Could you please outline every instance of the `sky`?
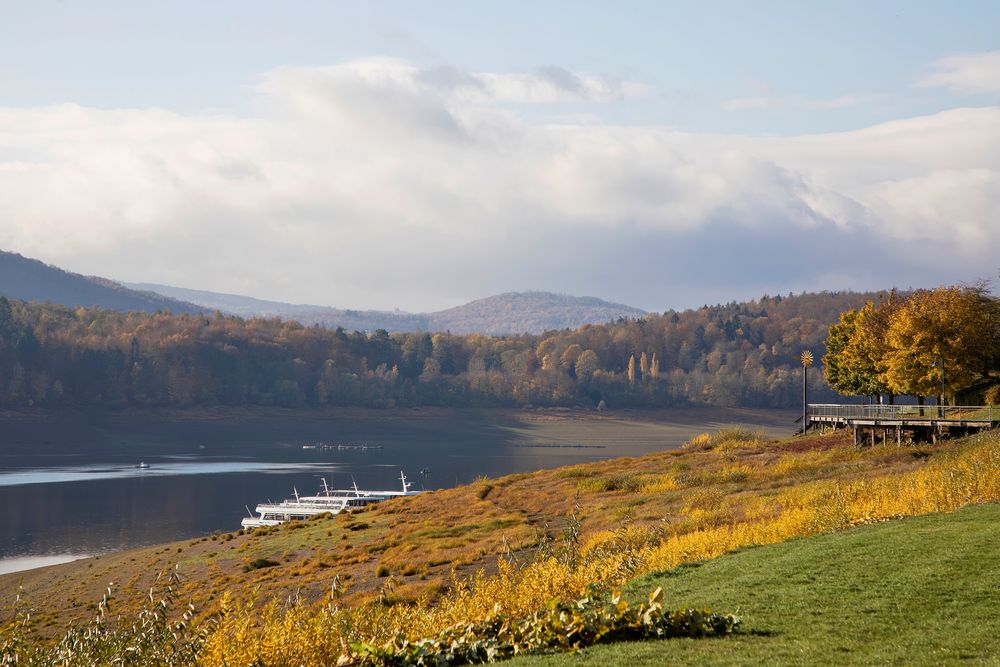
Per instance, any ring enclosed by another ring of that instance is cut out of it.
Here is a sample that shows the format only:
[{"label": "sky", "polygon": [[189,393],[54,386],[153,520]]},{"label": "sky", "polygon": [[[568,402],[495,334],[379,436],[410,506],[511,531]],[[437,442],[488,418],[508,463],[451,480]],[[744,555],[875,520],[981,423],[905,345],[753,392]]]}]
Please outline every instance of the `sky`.
[{"label": "sky", "polygon": [[906,288],[996,278],[1000,269],[1000,2],[982,2],[309,2],[0,2],[0,247],[84,274],[337,307],[431,311],[500,292],[533,289],[600,297],[654,311],[809,290]]}]

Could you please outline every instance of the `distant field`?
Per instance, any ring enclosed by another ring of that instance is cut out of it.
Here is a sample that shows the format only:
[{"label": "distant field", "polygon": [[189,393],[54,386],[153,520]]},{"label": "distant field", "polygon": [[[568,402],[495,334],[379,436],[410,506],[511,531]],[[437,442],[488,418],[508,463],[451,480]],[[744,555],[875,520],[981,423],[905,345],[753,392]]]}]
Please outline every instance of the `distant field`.
[{"label": "distant field", "polygon": [[626,596],[641,597],[657,587],[663,587],[667,607],[702,607],[737,612],[746,622],[744,633],[723,639],[683,639],[592,647],[575,655],[514,659],[510,667],[602,665],[905,665],[1000,664],[1000,641],[995,620],[1000,616],[1000,503],[965,508],[950,514],[934,514],[752,549],[630,582]]}]

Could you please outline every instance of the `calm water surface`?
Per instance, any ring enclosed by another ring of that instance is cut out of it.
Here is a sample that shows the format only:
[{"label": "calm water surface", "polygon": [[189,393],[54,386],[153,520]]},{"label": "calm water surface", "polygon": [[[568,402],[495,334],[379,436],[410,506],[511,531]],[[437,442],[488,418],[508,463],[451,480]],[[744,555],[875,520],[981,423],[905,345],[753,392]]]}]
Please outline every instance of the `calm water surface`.
[{"label": "calm water surface", "polygon": [[[319,418],[284,415],[245,419],[227,418],[164,420],[126,415],[28,415],[0,417],[0,574],[111,551],[237,529],[241,518],[261,500],[282,500],[296,490],[313,493],[325,477],[332,486],[344,488],[354,481],[362,488],[398,488],[401,469],[417,488],[441,488],[467,482],[481,475],[495,476],[625,455],[636,455],[678,445],[705,425],[529,424],[471,413],[436,418],[396,416],[372,419]],[[355,450],[303,449],[303,444],[317,443],[381,445],[381,449]],[[778,430],[787,428],[783,419],[776,418],[766,425]],[[140,461],[150,464],[148,469],[136,468]]]}]

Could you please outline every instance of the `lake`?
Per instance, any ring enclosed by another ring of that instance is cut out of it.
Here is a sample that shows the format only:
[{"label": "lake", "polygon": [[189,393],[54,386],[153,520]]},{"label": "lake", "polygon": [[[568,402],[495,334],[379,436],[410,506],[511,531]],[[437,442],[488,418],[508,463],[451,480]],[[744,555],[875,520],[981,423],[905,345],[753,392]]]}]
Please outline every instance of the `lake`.
[{"label": "lake", "polygon": [[[238,529],[242,517],[260,501],[282,499],[297,491],[315,493],[324,477],[332,487],[397,488],[402,470],[417,489],[450,487],[483,476],[497,476],[676,447],[695,434],[734,424],[754,425],[776,436],[791,434],[794,413],[786,411],[712,410],[680,410],[615,414],[543,411],[399,409],[390,411],[350,410],[323,412],[230,409],[177,412],[21,412],[0,414],[0,574],[112,551]],[[379,446],[367,449],[303,449],[317,443]]]}]

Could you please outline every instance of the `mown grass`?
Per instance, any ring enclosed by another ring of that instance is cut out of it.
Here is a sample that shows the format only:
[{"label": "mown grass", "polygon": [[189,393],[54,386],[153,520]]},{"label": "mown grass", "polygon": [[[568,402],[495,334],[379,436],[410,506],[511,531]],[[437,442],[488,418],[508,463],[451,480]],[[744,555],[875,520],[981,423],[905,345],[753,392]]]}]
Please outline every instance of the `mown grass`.
[{"label": "mown grass", "polygon": [[736,609],[745,624],[742,633],[722,639],[704,640],[679,639],[594,647],[573,655],[521,658],[510,662],[511,667],[578,665],[890,665],[1000,664],[1000,638],[995,620],[1000,616],[1000,503],[963,508],[953,513],[927,515],[741,551],[708,561],[634,579],[625,589],[626,597],[639,598],[651,588],[663,587],[666,606]]}]

